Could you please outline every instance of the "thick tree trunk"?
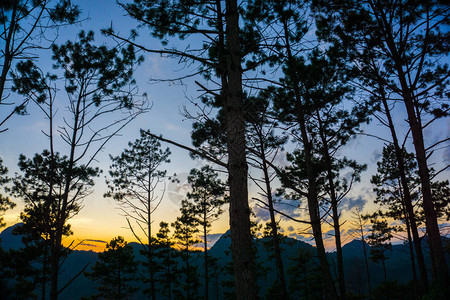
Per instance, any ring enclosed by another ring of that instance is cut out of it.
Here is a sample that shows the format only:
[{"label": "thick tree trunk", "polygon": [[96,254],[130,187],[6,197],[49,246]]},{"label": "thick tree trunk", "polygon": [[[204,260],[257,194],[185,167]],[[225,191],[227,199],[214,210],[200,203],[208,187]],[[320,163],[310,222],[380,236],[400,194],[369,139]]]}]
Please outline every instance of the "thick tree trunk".
[{"label": "thick tree trunk", "polygon": [[244,121],[243,108],[242,73],[239,34],[239,15],[237,5],[237,0],[226,0],[226,6],[227,66],[228,84],[225,107],[227,130],[228,166],[230,195],[230,205],[229,209],[230,217],[231,244],[235,279],[236,294],[238,299],[249,300],[257,299],[257,292],[254,262],[254,254],[252,248],[252,238],[250,230],[250,213],[248,201],[247,176],[248,168],[246,160],[245,126]]}]

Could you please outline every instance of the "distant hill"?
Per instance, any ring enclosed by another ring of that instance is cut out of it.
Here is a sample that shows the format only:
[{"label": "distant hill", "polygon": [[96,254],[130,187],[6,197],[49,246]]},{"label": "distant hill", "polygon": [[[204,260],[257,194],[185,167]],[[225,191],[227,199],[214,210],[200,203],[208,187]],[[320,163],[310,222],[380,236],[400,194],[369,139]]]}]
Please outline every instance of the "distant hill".
[{"label": "distant hill", "polygon": [[21,225],[21,223],[18,223],[14,225],[6,228],[0,233],[0,245],[3,249],[7,250],[12,249],[16,250],[21,248],[23,245],[21,236],[15,235],[13,234],[13,230]]},{"label": "distant hill", "polygon": [[[367,277],[364,260],[363,245],[361,241],[355,240],[343,246],[343,252],[346,282],[349,290],[355,294],[365,293],[367,289]],[[388,255],[387,268],[389,280],[397,280],[401,282],[406,282],[412,279],[411,263],[408,244],[393,245],[392,250]],[[267,290],[272,284],[275,278],[276,271],[274,261],[262,243],[271,243],[264,239],[256,239],[255,244],[257,252],[257,266],[264,269],[258,280],[260,291],[260,296],[264,296]],[[87,264],[89,264],[88,271],[94,265],[97,258],[97,253],[90,251],[83,251],[75,250],[64,263],[60,281],[62,287],[66,283]],[[79,299],[83,296],[88,296],[96,292],[96,284],[82,274],[62,293],[61,298],[66,300]],[[209,251],[210,255],[218,259],[218,263],[221,269],[232,261],[229,251],[231,243],[230,231],[226,231],[217,241]],[[299,249],[308,250],[315,254],[314,247],[302,241],[290,238],[286,238],[282,243],[284,264],[286,272],[292,264],[291,259]],[[0,245],[5,249],[18,249],[22,246],[21,237],[11,234],[16,224],[0,233]],[[215,293],[222,295],[227,288],[221,283],[225,280],[231,281],[232,277],[224,271],[220,271],[217,281],[211,280],[211,299],[215,299]],[[383,281],[383,274],[381,266],[369,260],[370,276],[373,288]],[[191,263],[196,266],[201,277],[203,268],[202,252],[192,253]],[[336,277],[336,253],[328,253],[331,271]],[[138,260],[144,259],[140,253],[142,246],[136,243],[130,243]],[[425,238],[423,244],[425,257],[429,258],[429,251]],[[138,294],[132,299],[142,299],[142,294]],[[136,286],[142,289],[143,284],[137,281]],[[370,246],[366,244],[367,254],[370,254]],[[200,295],[203,289],[199,287]]]}]

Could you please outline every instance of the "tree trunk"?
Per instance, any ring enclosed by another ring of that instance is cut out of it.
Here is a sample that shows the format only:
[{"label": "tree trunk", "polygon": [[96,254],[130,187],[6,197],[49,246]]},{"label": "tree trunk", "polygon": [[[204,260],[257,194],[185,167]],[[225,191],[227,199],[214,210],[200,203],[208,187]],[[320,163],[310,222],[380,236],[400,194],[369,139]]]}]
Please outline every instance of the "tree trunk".
[{"label": "tree trunk", "polygon": [[13,58],[13,54],[11,52],[11,44],[13,37],[13,35],[16,31],[16,21],[17,5],[18,1],[14,1],[13,7],[11,15],[11,20],[10,27],[5,40],[4,54],[4,58],[2,70],[0,77],[0,104],[2,104],[3,98],[3,94],[6,81],[7,75],[10,69],[11,63]]},{"label": "tree trunk", "polygon": [[191,287],[190,271],[189,256],[189,245],[188,243],[185,250],[186,260],[186,287],[187,299],[191,299],[190,287]]},{"label": "tree trunk", "polygon": [[380,94],[385,112],[388,122],[389,128],[391,132],[396,158],[398,165],[399,172],[401,185],[403,190],[403,199],[406,211],[406,215],[408,219],[413,239],[420,274],[423,287],[424,287],[425,292],[428,288],[428,279],[426,267],[422,249],[421,244],[421,240],[419,236],[416,222],[415,217],[411,194],[408,183],[406,177],[405,164],[401,148],[400,148],[397,136],[394,125],[387,102],[386,98],[384,95],[384,91],[380,88]]},{"label": "tree trunk", "polygon": [[148,268],[150,279],[151,296],[152,300],[156,300],[156,295],[154,275],[153,249],[152,228],[151,230],[152,219],[152,215],[151,217],[152,212],[151,208],[152,192],[151,180],[152,172],[152,161],[150,157],[150,159],[148,170],[149,170],[147,181],[148,181],[147,192],[147,199],[148,203],[147,212],[148,239]]},{"label": "tree trunk", "polygon": [[206,205],[204,208],[203,220],[204,248],[204,269],[205,275],[204,273],[205,285],[205,300],[208,300],[209,292],[209,285],[208,266],[208,257],[207,238],[207,222]]},{"label": "tree trunk", "polygon": [[405,215],[405,219],[408,242],[408,247],[410,252],[411,264],[413,277],[415,296],[417,300],[418,298],[418,294],[417,283],[418,285],[417,279],[415,263],[413,246],[411,234],[411,229],[409,219],[407,218],[407,214],[406,209],[404,204],[403,206],[403,210]]},{"label": "tree trunk", "polygon": [[433,266],[434,272],[438,284],[445,288],[448,284],[448,270],[437,221],[437,217],[433,202],[431,191],[431,184],[429,170],[427,164],[426,152],[424,143],[422,126],[420,120],[420,116],[416,115],[416,105],[414,102],[414,95],[407,82],[407,78],[402,66],[402,59],[399,55],[395,46],[395,41],[389,31],[386,41],[388,47],[392,55],[400,84],[401,90],[401,94],[407,113],[409,126],[411,130],[419,172],[421,182],[423,201],[423,207],[426,219],[426,226],[435,262]]},{"label": "tree trunk", "polygon": [[266,191],[270,216],[272,232],[272,240],[274,248],[274,252],[275,260],[277,271],[277,280],[279,284],[280,292],[279,297],[286,300],[289,299],[287,291],[283,262],[281,254],[280,243],[277,226],[275,218],[273,202],[272,194],[271,190],[270,177],[268,171],[265,154],[265,150],[263,145],[263,141],[261,141],[261,149],[263,168],[264,178],[266,186]]},{"label": "tree trunk", "polygon": [[299,80],[297,79],[296,70],[293,70],[295,63],[290,47],[290,43],[288,38],[289,34],[286,22],[284,19],[284,25],[286,48],[288,59],[288,68],[292,81],[292,88],[294,92],[296,103],[297,120],[300,128],[304,151],[306,169],[308,180],[308,194],[307,198],[309,214],[318,257],[320,263],[327,299],[332,300],[338,299],[338,297],[330,271],[328,262],[324,246],[321,227],[321,220],[319,210],[317,186],[316,185],[316,175],[313,169],[312,160],[312,146],[309,140],[302,105],[301,107],[302,100],[299,88]]},{"label": "tree trunk", "polygon": [[[366,247],[366,243],[364,237],[364,233],[362,224],[360,224],[361,241],[362,241],[364,255],[366,270],[367,280],[369,296],[369,299],[372,299],[371,294],[371,285],[369,267],[367,253]],[[361,216],[360,217],[361,219]]]},{"label": "tree trunk", "polygon": [[231,245],[235,278],[236,294],[238,299],[251,300],[257,299],[257,292],[254,262],[254,256],[252,248],[252,238],[250,230],[250,212],[248,202],[247,175],[248,169],[245,150],[246,146],[245,139],[245,127],[243,113],[242,73],[239,34],[239,15],[237,5],[237,0],[226,0],[226,29],[228,90],[227,90],[225,107],[227,131],[228,165],[230,196],[230,205],[229,209],[230,217]]},{"label": "tree trunk", "polygon": [[323,146],[323,153],[327,167],[327,176],[329,187],[329,194],[331,201],[332,214],[334,233],[335,231],[335,239],[337,260],[338,276],[340,295],[341,299],[346,299],[346,290],[344,272],[344,268],[342,246],[341,240],[340,229],[338,206],[338,202],[336,190],[334,181],[334,177],[332,169],[332,163],[329,150],[327,139],[325,135],[323,126],[322,121],[320,115],[318,111],[316,111],[317,119],[318,117],[319,129],[321,138]]}]

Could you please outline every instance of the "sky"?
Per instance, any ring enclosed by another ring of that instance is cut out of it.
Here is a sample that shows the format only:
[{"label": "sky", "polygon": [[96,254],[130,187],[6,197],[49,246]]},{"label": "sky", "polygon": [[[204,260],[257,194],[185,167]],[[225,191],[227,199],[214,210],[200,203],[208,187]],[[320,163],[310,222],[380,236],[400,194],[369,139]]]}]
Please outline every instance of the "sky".
[{"label": "sky", "polygon": [[[139,117],[122,131],[120,135],[111,140],[97,158],[97,166],[103,170],[103,174],[96,181],[93,193],[83,200],[81,212],[69,221],[75,234],[67,239],[66,244],[72,240],[85,241],[79,249],[103,250],[104,244],[119,234],[129,241],[135,240],[127,226],[126,220],[121,214],[116,203],[111,199],[102,197],[106,189],[105,178],[110,164],[109,155],[118,156],[130,141],[134,141],[139,135],[139,128],[147,129],[183,144],[190,145],[191,122],[180,114],[184,106],[194,113],[196,108],[188,101],[199,96],[198,88],[191,79],[181,82],[165,82],[155,83],[150,79],[167,79],[179,77],[189,71],[175,60],[146,55],[143,63],[136,71],[135,75],[140,91],[147,93],[152,104],[151,111]],[[43,114],[34,107],[30,107],[28,116],[15,116],[8,124],[9,130],[0,135],[0,156],[10,171],[10,177],[18,171],[17,164],[19,153],[30,157],[48,147],[48,141],[41,131],[48,126]],[[112,26],[123,35],[127,35],[129,31],[135,24],[113,1],[107,0],[92,1],[88,0],[77,1],[82,10],[82,24],[60,29],[56,43],[63,43],[69,39],[74,39],[80,30],[94,30],[97,42],[115,45],[112,40],[101,35],[99,29]],[[376,162],[381,156],[383,142],[372,137],[359,136],[347,145],[341,152],[361,163],[368,163],[368,169],[363,175],[361,182],[357,184],[348,196],[344,205],[349,208],[359,206],[366,211],[373,211],[377,207],[373,204],[374,194],[369,179],[376,171]],[[177,174],[180,183],[167,182],[163,202],[155,212],[153,226],[156,230],[160,221],[173,222],[179,214],[179,205],[188,188],[186,180],[191,168],[199,168],[207,163],[204,161],[191,159],[186,151],[163,143],[163,147],[171,147],[171,163],[165,166],[169,174]],[[432,128],[425,130],[425,137],[430,144],[450,132],[450,119],[438,121]],[[280,225],[286,235],[311,242],[311,236],[301,225],[283,220]],[[226,211],[213,225],[211,232],[213,240],[228,230],[228,215]],[[450,163],[450,146],[445,150],[437,151],[431,159],[434,166],[441,166]],[[4,218],[9,226],[19,221],[19,214],[23,206],[20,199],[16,199],[17,207],[5,213]],[[363,127],[365,132],[384,137],[388,137],[387,129],[375,122]],[[394,116],[400,132],[405,132],[407,126],[403,110],[399,108]],[[351,241],[349,213],[343,211],[343,220],[349,219],[343,226],[344,244]],[[45,66],[51,64],[49,51],[42,50],[39,54],[38,65]],[[255,206],[253,211],[259,220],[268,221],[268,211]],[[328,250],[333,251],[331,227],[325,225],[324,229]],[[141,36],[139,40],[151,45],[159,46],[160,42],[147,36]],[[250,182],[250,197],[258,195],[256,186]],[[448,179],[450,175],[448,170],[440,174],[439,179]],[[407,145],[411,151],[412,143],[408,141]],[[280,156],[280,164],[287,162]],[[57,97],[64,97],[64,93],[59,92]],[[62,106],[58,114],[64,114]],[[176,46],[178,41],[170,41]]]}]

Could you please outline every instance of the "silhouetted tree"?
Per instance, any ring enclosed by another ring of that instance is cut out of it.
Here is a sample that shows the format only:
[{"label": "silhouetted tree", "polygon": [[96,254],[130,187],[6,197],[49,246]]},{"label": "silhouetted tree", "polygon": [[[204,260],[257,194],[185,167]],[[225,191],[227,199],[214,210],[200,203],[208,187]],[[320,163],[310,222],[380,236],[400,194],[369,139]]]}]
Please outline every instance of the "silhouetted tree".
[{"label": "silhouetted tree", "polygon": [[[415,193],[411,184],[411,176],[412,168],[418,168],[410,161],[415,157],[411,157],[404,149],[404,146],[400,146],[398,135],[393,119],[384,88],[380,87],[378,92],[374,97],[383,104],[379,106],[379,111],[385,116],[385,120],[374,112],[374,116],[380,121],[380,123],[388,127],[391,133],[392,140],[392,144],[388,145],[391,149],[391,153],[388,153],[393,157],[387,160],[392,164],[391,170],[394,176],[397,177],[399,188],[405,212],[406,224],[409,229],[407,234],[411,234],[416,252],[421,279],[421,284],[424,288],[425,292],[428,288],[428,276],[422,249],[421,240],[419,236],[418,225],[417,219],[415,215],[414,202]],[[392,179],[391,175],[387,175],[386,180]],[[413,269],[414,267],[414,260],[413,262]]]},{"label": "silhouetted tree", "polygon": [[431,145],[427,146],[424,139],[424,129],[430,126],[430,122],[438,118],[448,116],[449,105],[441,100],[448,98],[447,90],[448,82],[448,65],[441,59],[448,54],[448,33],[444,29],[450,14],[447,3],[441,0],[420,2],[407,0],[401,1],[360,1],[348,0],[327,1],[313,0],[320,35],[328,42],[345,46],[348,57],[356,66],[365,86],[377,91],[381,87],[389,93],[392,100],[400,99],[404,105],[413,141],[423,196],[423,206],[426,218],[426,225],[432,251],[432,271],[437,283],[443,287],[448,286],[448,270],[440,236],[436,213],[432,198],[430,172],[427,161],[429,152],[436,145],[448,140],[448,136]]},{"label": "silhouetted tree", "polygon": [[365,228],[368,222],[364,217],[360,208],[359,207],[355,207],[352,211],[352,220],[351,224],[353,228],[354,234],[359,237],[363,247],[363,252],[364,256],[367,281],[369,297],[370,300],[372,298],[371,291],[371,283],[369,267],[368,260],[368,256],[366,246],[366,237]]},{"label": "silhouetted tree", "polygon": [[[0,7],[0,39],[1,43],[0,58],[2,62],[0,65],[0,106],[2,109],[0,112],[0,133],[8,129],[3,126],[9,118],[15,113],[21,114],[26,113],[26,107],[30,99],[28,98],[18,103],[15,100],[11,101],[10,96],[4,92],[10,87],[6,85],[14,61],[22,61],[34,58],[37,54],[37,50],[48,48],[57,37],[57,30],[62,26],[75,23],[80,13],[79,6],[72,4],[70,0],[36,0],[32,1],[24,0],[7,0],[1,2]],[[14,105],[12,109],[6,111],[5,107]]]},{"label": "silhouetted tree", "polygon": [[222,207],[225,203],[225,191],[226,187],[224,183],[218,178],[218,174],[209,166],[205,166],[200,169],[193,169],[191,170],[187,180],[192,190],[186,194],[188,200],[192,201],[194,214],[198,224],[201,229],[203,241],[204,254],[204,298],[207,300],[209,297],[209,264],[210,256],[208,253],[208,234],[212,224],[223,212]]},{"label": "silhouetted tree", "polygon": [[135,275],[138,263],[135,260],[132,247],[125,241],[123,237],[119,236],[110,241],[106,246],[106,250],[98,255],[97,263],[93,266],[92,271],[85,274],[90,278],[98,282],[99,284],[98,288],[99,294],[93,297],[96,299],[112,299],[117,300],[128,299],[135,293],[136,289],[129,284],[135,279]]},{"label": "silhouetted tree", "polygon": [[[3,248],[1,244],[1,239],[0,242],[0,299],[6,299],[7,293],[6,279],[10,276],[7,274],[8,270],[7,263],[10,259],[8,254]],[[12,209],[15,205],[10,198],[0,192],[0,229],[6,225],[4,221],[3,215],[8,209]],[[3,165],[3,161],[0,157],[0,188],[4,189],[4,186],[11,180],[7,177],[8,169]]]},{"label": "silhouetted tree", "polygon": [[[400,174],[401,170],[398,167],[398,163],[396,152],[393,145],[389,145],[383,148],[382,160],[377,163],[377,171],[376,175],[372,176],[371,183],[375,185],[374,191],[376,192],[377,196],[375,203],[380,204],[389,209],[383,214],[387,217],[390,217],[396,220],[401,220],[406,226],[407,237],[409,244],[414,282],[417,284],[413,246],[412,231],[417,229],[416,215],[417,211],[413,211],[413,215],[411,217],[406,207],[408,200],[413,207],[417,206],[418,192],[414,190],[418,183],[416,174],[417,166],[414,159],[414,155],[407,153],[405,149],[402,149],[403,175]],[[417,255],[417,260],[419,264],[419,269],[425,267],[425,263],[423,257],[420,239],[419,241],[420,249]],[[402,175],[407,181],[407,192],[402,184]],[[422,279],[424,285],[427,285],[426,275]],[[406,194],[408,194],[409,199],[407,199]],[[413,233],[418,236],[418,232]]]},{"label": "silhouetted tree", "polygon": [[390,241],[393,237],[392,233],[396,231],[396,228],[390,226],[386,220],[378,220],[378,212],[377,212],[370,216],[369,216],[372,226],[370,233],[367,237],[367,241],[371,248],[370,255],[370,259],[376,263],[381,261],[383,269],[384,277],[384,281],[387,282],[386,260],[388,259],[387,252],[391,251],[392,245]]},{"label": "silhouetted tree", "polygon": [[[159,141],[155,138],[149,135],[144,130],[140,130],[140,138],[133,143],[128,144],[129,148],[124,150],[120,156],[114,157],[110,156],[113,163],[110,168],[109,174],[111,179],[106,181],[110,190],[105,194],[105,197],[110,197],[119,202],[121,210],[127,219],[129,227],[133,234],[138,240],[144,248],[143,254],[147,257],[145,264],[148,270],[148,277],[144,276],[144,282],[149,283],[149,288],[144,291],[150,295],[153,300],[156,299],[155,272],[156,268],[153,256],[154,246],[154,238],[151,226],[153,221],[152,215],[162,201],[165,189],[159,190],[159,186],[167,177],[167,172],[161,169],[162,164],[170,162],[169,158],[170,152],[168,148],[162,149]],[[143,234],[145,238],[140,237],[139,231]],[[141,228],[137,231],[135,227]],[[137,226],[133,225],[135,222]]]},{"label": "silhouetted tree", "polygon": [[290,275],[289,286],[289,290],[292,298],[310,300],[323,298],[323,282],[321,275],[320,267],[315,260],[312,251],[307,249],[299,248],[296,252],[294,256],[290,258],[290,266],[286,272]]},{"label": "silhouetted tree", "polygon": [[[73,189],[80,181],[75,168],[83,161],[86,168],[93,164],[98,153],[103,149],[104,145],[124,127],[147,108],[144,103],[136,98],[136,91],[132,77],[134,64],[138,61],[131,46],[121,51],[114,49],[109,49],[105,46],[93,46],[94,33],[82,31],[78,36],[78,42],[68,42],[62,46],[52,45],[54,63],[54,68],[62,72],[64,77],[64,88],[67,95],[67,114],[58,128],[59,138],[68,145],[67,156],[67,165],[64,169],[64,184],[55,223],[55,239],[51,246],[50,262],[52,271],[51,282],[50,299],[55,300],[61,291],[58,287],[58,278],[60,266],[60,258],[64,250],[62,246],[62,238],[65,226],[71,212],[70,208],[78,204],[77,191]],[[45,133],[50,141],[50,170],[56,178],[59,171],[54,165],[56,154],[54,148],[54,141],[57,135],[54,131],[55,99],[55,89],[51,87],[58,77],[54,75],[45,75],[31,60],[18,63],[18,72],[13,76],[14,84],[14,91],[40,103],[40,107],[49,121],[49,130]],[[51,188],[49,192],[54,193]]]},{"label": "silhouetted tree", "polygon": [[[131,17],[138,21],[142,28],[150,28],[150,34],[162,40],[162,47],[155,48],[135,42],[138,32],[133,30],[130,39],[122,37],[114,32],[112,28],[104,31],[109,35],[134,45],[147,52],[160,54],[175,58],[185,64],[195,63],[198,67],[193,73],[181,78],[186,78],[196,74],[204,75],[211,83],[218,82],[217,88],[210,89],[200,84],[199,85],[204,92],[214,96],[224,112],[226,128],[227,156],[228,160],[226,164],[219,161],[219,165],[227,167],[228,173],[228,181],[230,189],[230,222],[237,293],[238,297],[247,300],[257,299],[257,292],[253,259],[251,249],[252,245],[249,214],[247,178],[248,168],[246,160],[245,125],[243,109],[244,99],[242,76],[245,68],[253,70],[258,64],[252,55],[258,47],[252,47],[253,42],[258,34],[251,26],[241,26],[239,21],[240,13],[237,0],[227,0],[223,8],[223,1],[176,1],[168,2],[163,0],[152,2],[136,0],[132,3],[121,5]],[[187,49],[168,47],[168,40],[173,37],[192,42]],[[201,154],[217,164],[217,159]]]},{"label": "silhouetted tree", "polygon": [[[36,154],[31,160],[20,154],[18,166],[23,175],[16,175],[13,179],[11,194],[24,202],[25,206],[20,217],[23,223],[15,232],[22,235],[25,246],[22,254],[32,261],[37,262],[38,276],[37,281],[41,287],[41,295],[44,300],[46,296],[46,286],[51,274],[51,250],[55,247],[58,223],[60,217],[66,184],[66,172],[70,166],[72,176],[78,180],[73,182],[68,190],[71,196],[66,209],[66,221],[61,235],[68,236],[72,234],[68,220],[80,211],[80,202],[91,193],[94,183],[93,178],[99,175],[99,169],[80,165],[71,164],[67,156],[62,156],[58,153],[51,154],[47,149],[40,154]],[[59,254],[58,266],[60,266],[70,252],[70,247],[62,247]]]},{"label": "silhouetted tree", "polygon": [[158,281],[163,288],[159,291],[169,300],[173,299],[174,294],[174,288],[176,285],[176,281],[179,277],[178,270],[178,263],[176,259],[177,255],[176,250],[172,247],[176,244],[173,239],[170,235],[170,231],[169,224],[165,222],[160,222],[160,228],[156,235],[155,251],[155,255],[160,261],[158,272],[160,274]]},{"label": "silhouetted tree", "polygon": [[184,265],[179,269],[184,278],[184,283],[178,291],[177,299],[184,299],[189,300],[197,298],[199,284],[197,270],[195,265],[193,265],[192,261],[193,246],[201,242],[194,236],[198,231],[198,222],[195,216],[194,206],[186,200],[182,200],[182,207],[180,208],[181,214],[172,225],[175,229],[173,237],[175,238],[177,244],[181,250],[181,255]]},{"label": "silhouetted tree", "polygon": [[[14,208],[15,204],[15,203],[11,201],[11,199],[4,195],[0,193],[0,228],[4,227],[7,224],[4,221],[3,216],[5,212],[9,209],[10,209]],[[2,188],[11,180],[7,177],[8,169],[3,165],[3,161],[0,157],[0,187]]]}]

